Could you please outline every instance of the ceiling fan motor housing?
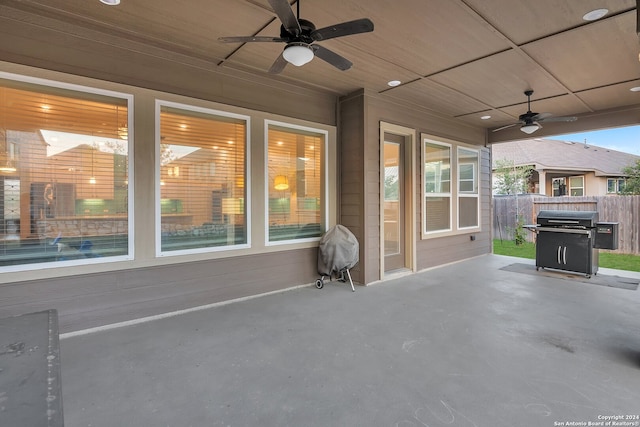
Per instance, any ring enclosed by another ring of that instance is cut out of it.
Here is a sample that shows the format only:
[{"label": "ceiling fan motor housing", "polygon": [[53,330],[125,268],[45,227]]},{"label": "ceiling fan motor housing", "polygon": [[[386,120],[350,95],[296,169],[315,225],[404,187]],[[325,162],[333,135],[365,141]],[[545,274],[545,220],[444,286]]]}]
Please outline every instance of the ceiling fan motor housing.
[{"label": "ceiling fan motor housing", "polygon": [[300,29],[301,27],[301,33],[297,35],[290,33],[282,24],[280,30],[280,37],[290,42],[295,41],[299,41],[308,44],[310,44],[315,41],[311,36],[311,33],[316,30],[315,25],[310,21],[302,19],[299,19]]}]

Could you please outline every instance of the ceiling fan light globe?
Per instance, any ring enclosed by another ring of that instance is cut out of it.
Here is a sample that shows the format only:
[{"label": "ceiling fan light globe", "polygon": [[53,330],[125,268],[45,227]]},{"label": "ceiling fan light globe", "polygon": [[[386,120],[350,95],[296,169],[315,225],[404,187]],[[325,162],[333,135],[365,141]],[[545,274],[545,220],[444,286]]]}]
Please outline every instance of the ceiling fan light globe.
[{"label": "ceiling fan light globe", "polygon": [[301,66],[306,64],[312,60],[314,56],[314,54],[309,45],[302,43],[296,44],[289,45],[284,49],[283,54],[284,59],[288,62],[295,66]]},{"label": "ceiling fan light globe", "polygon": [[533,123],[531,124],[526,124],[522,126],[521,126],[520,130],[525,133],[527,134],[531,134],[538,130],[540,127],[537,123]]}]

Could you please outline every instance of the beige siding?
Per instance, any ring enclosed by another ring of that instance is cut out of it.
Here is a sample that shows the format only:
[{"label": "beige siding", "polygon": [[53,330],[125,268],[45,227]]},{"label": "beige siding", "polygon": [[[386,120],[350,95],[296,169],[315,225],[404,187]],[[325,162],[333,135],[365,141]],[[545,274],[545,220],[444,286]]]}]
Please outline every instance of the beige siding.
[{"label": "beige siding", "polygon": [[[361,274],[357,277],[364,283],[370,283],[380,279],[380,150],[379,131],[380,121],[416,129],[417,163],[414,167],[416,183],[416,222],[415,233],[418,270],[491,252],[491,230],[490,151],[483,147],[485,140],[485,130],[463,126],[429,111],[385,102],[374,94],[362,91],[343,98],[340,103],[342,144],[340,148],[341,164],[350,167],[363,161],[363,172],[357,176],[358,184],[343,184],[340,196],[343,208],[347,199],[350,212],[361,214],[365,235],[358,235],[361,248]],[[421,209],[422,191],[420,170],[421,146],[418,136],[420,132],[426,133],[481,147],[481,231],[434,239],[421,240]],[[363,146],[362,160],[350,158],[354,153],[349,151],[354,144]],[[343,211],[339,221],[345,224],[353,219]],[[360,195],[346,194],[345,189],[363,189]],[[352,109],[361,109],[364,114],[360,117]],[[349,129],[347,142],[345,124]],[[343,178],[349,173],[343,169]],[[470,235],[476,236],[473,242]],[[353,203],[360,203],[359,207]]]},{"label": "beige siding", "polygon": [[368,252],[365,246],[367,231],[363,207],[364,203],[364,160],[363,156],[364,146],[364,129],[362,125],[364,118],[364,106],[362,97],[355,96],[342,100],[340,107],[339,160],[340,169],[339,190],[340,210],[339,223],[347,227],[356,237],[360,244],[360,262],[352,271],[352,277],[356,282],[367,283],[364,273],[366,267],[374,260],[370,260],[365,256]]},{"label": "beige siding", "polygon": [[180,264],[159,265],[154,267],[29,281],[0,285],[0,317],[57,308],[62,333],[150,316],[278,290],[283,288],[310,283],[317,278],[316,266],[317,248],[308,249]]}]

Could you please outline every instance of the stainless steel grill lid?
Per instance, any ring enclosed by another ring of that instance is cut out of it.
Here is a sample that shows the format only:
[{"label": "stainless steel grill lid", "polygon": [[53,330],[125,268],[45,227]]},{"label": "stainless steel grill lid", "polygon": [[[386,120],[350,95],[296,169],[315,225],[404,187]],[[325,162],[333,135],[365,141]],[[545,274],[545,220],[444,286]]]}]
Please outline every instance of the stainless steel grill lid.
[{"label": "stainless steel grill lid", "polygon": [[599,219],[598,211],[573,211],[551,210],[541,210],[537,217],[537,223],[539,226],[552,227],[582,227],[591,228],[595,227]]}]

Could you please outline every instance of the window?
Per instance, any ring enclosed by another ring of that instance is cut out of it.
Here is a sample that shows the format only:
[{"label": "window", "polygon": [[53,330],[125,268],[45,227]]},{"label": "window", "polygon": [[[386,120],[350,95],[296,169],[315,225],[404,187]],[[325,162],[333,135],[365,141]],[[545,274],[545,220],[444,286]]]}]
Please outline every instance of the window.
[{"label": "window", "polygon": [[325,159],[327,133],[324,131],[267,121],[266,126],[267,142],[266,193],[268,242],[280,242],[304,239],[318,239],[326,229],[326,186]]},{"label": "window", "polygon": [[246,171],[247,167],[247,137],[248,117],[230,114],[165,102],[159,102],[159,154],[157,164],[159,180],[158,185],[160,195],[157,210],[160,220],[160,253],[202,252],[225,249],[232,246],[248,244]]},{"label": "window", "polygon": [[424,225],[424,233],[430,233],[451,230],[451,187],[450,183],[451,175],[451,146],[446,144],[433,141],[425,140],[424,147],[424,186],[425,190],[424,201],[424,210],[425,214]]},{"label": "window", "polygon": [[458,226],[460,229],[467,228],[478,227],[479,223],[479,202],[478,179],[479,151],[475,150],[458,147],[457,155],[458,177]]},{"label": "window", "polygon": [[478,229],[480,205],[479,182],[480,150],[468,148],[453,143],[432,140],[428,137],[423,136],[423,176],[424,190],[423,213],[423,237],[438,236],[466,232],[470,229]]},{"label": "window", "polygon": [[583,176],[579,176],[577,177],[570,177],[569,180],[569,194],[572,196],[583,196],[584,194],[584,178]]},{"label": "window", "polygon": [[553,178],[552,182],[553,196],[556,197],[562,196],[566,195],[566,180],[563,176],[563,178]]},{"label": "window", "polygon": [[621,178],[608,178],[607,181],[607,193],[612,194],[616,194],[621,192],[624,191],[625,181],[625,179]]},{"label": "window", "polygon": [[32,79],[23,82],[0,78],[0,268],[59,262],[74,264],[93,263],[120,257],[125,260],[130,256],[129,221],[130,203],[128,183],[130,168],[128,133],[131,96],[109,92],[90,93],[88,89],[64,85],[52,87],[48,82]]}]

